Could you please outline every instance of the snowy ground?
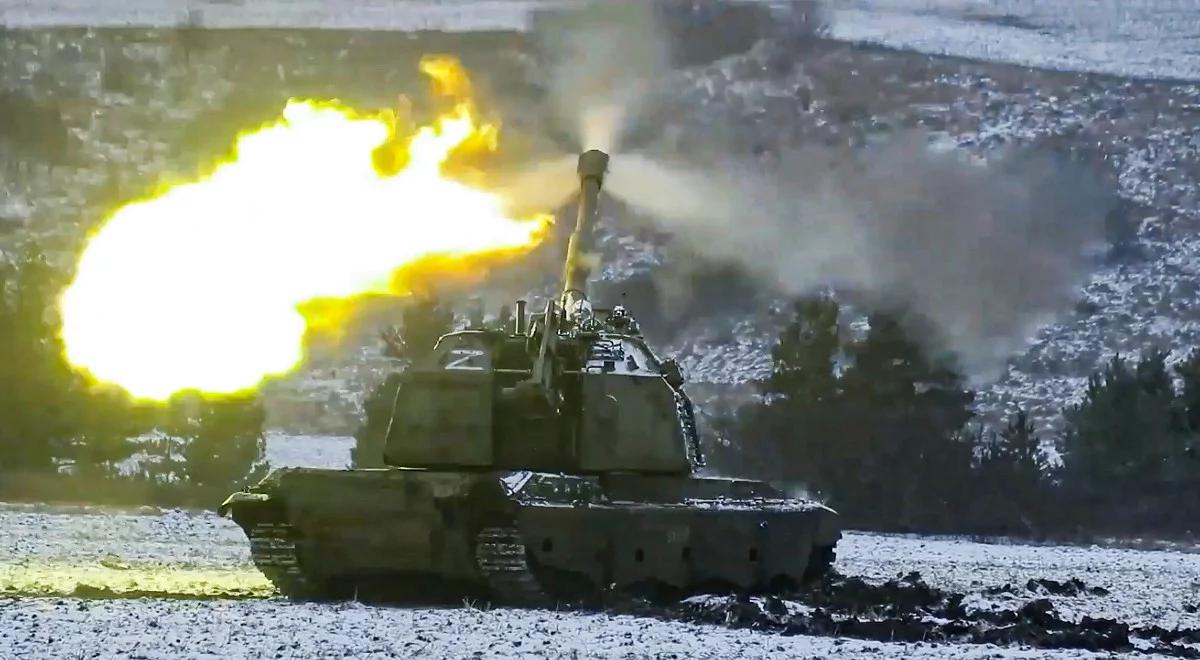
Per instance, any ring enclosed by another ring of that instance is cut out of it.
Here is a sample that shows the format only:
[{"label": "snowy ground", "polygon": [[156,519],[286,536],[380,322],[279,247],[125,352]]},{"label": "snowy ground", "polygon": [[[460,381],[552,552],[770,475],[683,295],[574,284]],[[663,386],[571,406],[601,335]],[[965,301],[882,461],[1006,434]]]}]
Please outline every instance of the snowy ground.
[{"label": "snowy ground", "polygon": [[[392,608],[357,604],[294,604],[279,598],[251,564],[245,537],[235,525],[208,512],[0,504],[0,658],[123,657],[460,657],[717,658],[740,657],[1011,657],[1062,658],[1095,657],[1079,651],[1026,650],[983,646],[880,643],[845,639],[782,635],[608,614],[475,608]],[[1200,603],[1200,553],[1012,544],[982,544],[963,540],[848,533],[839,546],[838,571],[878,581],[919,570],[931,586],[968,593],[972,608],[1013,608],[1046,594],[1024,588],[1029,579],[1067,580],[1074,577],[1109,591],[1107,595],[1048,596],[1067,619],[1088,616],[1117,618],[1135,625],[1157,624],[1168,628],[1200,626],[1195,606]],[[344,466],[352,443],[350,438],[273,435],[268,438],[268,459],[275,465]],[[988,596],[983,590],[1010,584],[1016,589]]]},{"label": "snowy ground", "polygon": [[843,40],[875,43],[906,50],[1055,69],[1104,73],[1133,77],[1200,79],[1200,15],[1196,3],[1167,0],[855,0],[833,3],[833,37]]},{"label": "snowy ground", "polygon": [[11,658],[301,658],[324,657],[386,658],[828,658],[1096,658],[1109,656],[1076,652],[946,645],[877,643],[833,638],[777,635],[624,616],[538,611],[459,609],[387,609],[356,604],[326,605],[295,605],[274,601],[51,600],[51,599],[0,601],[0,652]]},{"label": "snowy ground", "polygon": [[527,28],[532,8],[551,4],[543,0],[361,0],[334,2],[327,0],[292,0],[285,2],[250,0],[203,1],[191,0],[123,0],[117,3],[94,0],[1,0],[0,5],[0,24],[17,28],[75,27],[168,27],[189,24],[212,28],[305,28],[406,31],[433,30],[461,32],[487,30],[523,30]]},{"label": "snowy ground", "polygon": [[[208,513],[109,510],[7,505],[0,510],[0,648],[0,657],[297,657],[353,655],[357,657],[830,657],[1087,657],[1077,652],[1023,651],[991,647],[884,644],[849,640],[777,635],[640,618],[585,613],[462,608],[391,608],[354,604],[293,604],[277,598],[251,565],[244,538],[233,524]],[[1062,612],[1195,627],[1200,619],[1184,610],[1199,601],[1192,581],[1200,572],[1200,554],[1024,545],[988,545],[959,540],[937,540],[852,533],[840,544],[839,570],[880,579],[919,569],[931,584],[971,592],[978,607],[1008,607],[1037,595],[982,596],[982,588],[1037,578],[1075,578],[1112,590],[1109,596],[1051,597]],[[129,591],[161,592],[158,598],[74,598],[79,584],[101,593]]]},{"label": "snowy ground", "polygon": [[[872,579],[884,579],[917,570],[929,585],[966,594],[990,587],[1016,585],[1019,592],[1028,593],[1024,588],[1030,579],[1069,580],[1076,577],[1090,587],[1102,587],[1110,594],[1051,598],[1063,615],[1114,618],[1132,624],[1190,628],[1200,626],[1200,615],[1193,610],[1200,602],[1200,554],[1178,551],[1149,551],[1091,546],[1040,546],[1020,544],[985,544],[956,539],[929,538],[849,533],[839,545],[838,568],[842,573]],[[1008,607],[1028,599],[1023,596],[980,600],[986,606]]]},{"label": "snowy ground", "polygon": [[316,467],[339,468],[349,467],[350,462],[350,452],[354,445],[353,437],[317,435],[292,435],[274,432],[268,432],[266,436],[266,458],[271,467]]}]

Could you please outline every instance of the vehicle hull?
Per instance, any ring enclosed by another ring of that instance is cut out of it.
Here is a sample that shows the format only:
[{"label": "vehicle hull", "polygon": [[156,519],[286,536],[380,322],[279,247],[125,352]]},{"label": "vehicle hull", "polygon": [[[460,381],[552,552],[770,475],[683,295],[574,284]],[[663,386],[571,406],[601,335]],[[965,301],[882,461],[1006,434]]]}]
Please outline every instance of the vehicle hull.
[{"label": "vehicle hull", "polygon": [[783,592],[818,577],[827,569],[839,534],[832,511],[816,503],[787,497],[764,483],[740,480],[634,474],[594,476],[524,472],[407,470],[394,468],[363,470],[284,469],[274,472],[249,491],[232,495],[220,508],[248,533],[255,562],[285,595],[300,598],[350,597],[364,589],[389,589],[397,596],[442,594],[451,597],[485,596],[500,602],[529,605],[590,598],[613,589],[677,595],[720,589],[760,592]]}]

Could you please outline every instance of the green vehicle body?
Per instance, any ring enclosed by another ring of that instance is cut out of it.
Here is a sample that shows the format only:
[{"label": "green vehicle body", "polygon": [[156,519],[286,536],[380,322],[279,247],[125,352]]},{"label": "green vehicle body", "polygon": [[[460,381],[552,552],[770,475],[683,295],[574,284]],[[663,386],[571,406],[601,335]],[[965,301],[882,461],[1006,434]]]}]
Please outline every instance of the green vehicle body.
[{"label": "green vehicle body", "polygon": [[581,197],[578,223],[568,246],[563,297],[530,319],[519,302],[512,329],[451,332],[401,377],[382,451],[383,468],[342,470],[280,468],[248,491],[232,494],[220,508],[246,531],[256,565],[287,595],[299,598],[349,597],[375,589],[389,596],[420,597],[438,593],[532,606],[596,597],[612,589],[675,597],[707,591],[783,592],[820,577],[830,566],[840,532],[835,513],[817,502],[791,497],[774,486],[757,481],[700,476],[703,459],[693,411],[678,366],[655,356],[624,309],[593,309],[586,296],[588,239],[608,156],[592,150],[580,156]]}]

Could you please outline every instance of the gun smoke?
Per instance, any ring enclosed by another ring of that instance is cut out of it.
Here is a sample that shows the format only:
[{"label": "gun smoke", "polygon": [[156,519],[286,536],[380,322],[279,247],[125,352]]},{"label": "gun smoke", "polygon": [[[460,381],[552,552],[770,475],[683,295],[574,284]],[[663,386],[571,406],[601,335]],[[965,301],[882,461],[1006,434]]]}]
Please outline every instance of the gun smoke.
[{"label": "gun smoke", "polygon": [[[1085,248],[1102,239],[1104,213],[1112,195],[1083,166],[1051,154],[1027,152],[993,153],[985,161],[954,150],[931,151],[927,136],[915,131],[897,134],[887,141],[859,148],[810,145],[784,151],[770,164],[735,155],[710,133],[690,136],[703,156],[643,152],[628,137],[639,114],[645,114],[670,70],[670,46],[649,2],[604,2],[589,5],[540,30],[543,58],[550,70],[548,94],[563,128],[573,132],[580,148],[600,148],[613,154],[605,190],[637,212],[632,217],[672,236],[671,247],[706,263],[737,266],[770,292],[797,297],[830,287],[869,307],[901,313],[930,350],[951,353],[970,376],[989,378],[1038,326],[1069,307],[1089,267]],[[516,205],[567,201],[555,195],[573,175],[573,158],[550,159],[509,182],[510,197]],[[659,275],[665,290],[681,296],[679,271],[698,268],[694,260],[670,260]],[[664,301],[680,310],[688,307],[682,300]]]},{"label": "gun smoke", "polygon": [[1086,247],[1101,239],[1107,197],[1099,182],[1073,163],[1045,154],[1007,153],[981,163],[954,152],[932,153],[923,135],[909,134],[857,152],[813,146],[782,154],[778,165],[769,169],[731,159],[701,169],[644,155],[615,156],[606,189],[696,255],[715,262],[735,264],[775,291],[796,297],[830,286],[878,309],[902,312],[931,348],[952,352],[969,375],[987,379],[1037,328],[1069,305],[1087,271]]},{"label": "gun smoke", "polygon": [[610,153],[620,148],[622,135],[631,121],[642,112],[651,96],[652,85],[669,71],[668,42],[662,36],[651,2],[624,0],[607,0],[586,4],[542,28],[537,35],[544,60],[550,64],[549,93],[551,103],[563,128],[572,132],[579,150],[599,149]]}]

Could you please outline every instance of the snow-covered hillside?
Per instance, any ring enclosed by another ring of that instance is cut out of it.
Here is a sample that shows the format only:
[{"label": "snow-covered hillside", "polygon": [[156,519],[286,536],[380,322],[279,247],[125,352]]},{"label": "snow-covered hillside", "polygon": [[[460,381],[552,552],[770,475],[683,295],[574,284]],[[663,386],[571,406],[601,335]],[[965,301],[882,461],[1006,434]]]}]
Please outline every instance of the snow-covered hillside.
[{"label": "snow-covered hillside", "polygon": [[0,5],[0,24],[25,29],[60,27],[125,28],[158,28],[191,25],[214,29],[245,28],[277,28],[405,31],[438,30],[461,32],[488,30],[525,30],[528,26],[532,9],[550,4],[547,0],[405,0],[401,3],[377,0],[355,0],[351,2],[330,2],[326,0],[291,0],[286,2],[253,0],[124,0],[118,4],[93,0],[59,0],[52,2],[24,0],[4,0]]},{"label": "snow-covered hillside", "polygon": [[[984,0],[840,0],[830,3],[833,39],[873,43],[905,50],[1056,69],[1097,72],[1132,77],[1198,79],[1200,70],[1197,8],[1175,0],[1078,1]],[[242,28],[278,28],[405,31],[432,30],[463,32],[483,30],[523,30],[529,28],[534,11],[569,5],[572,0],[351,0],[335,3],[319,0],[124,0],[117,4],[92,0],[0,0],[0,26],[27,29],[62,27],[122,28],[166,28],[191,25],[215,29]],[[784,7],[789,3],[776,0],[743,0]]]},{"label": "snow-covered hillside", "polygon": [[1191,3],[1168,0],[1123,0],[1119,2],[1100,0],[1059,1],[1003,0],[852,0],[829,3],[834,8],[832,36],[836,39],[867,42],[934,55],[944,55],[1054,69],[1103,73],[1137,78],[1200,79],[1199,31],[1200,17]]}]

